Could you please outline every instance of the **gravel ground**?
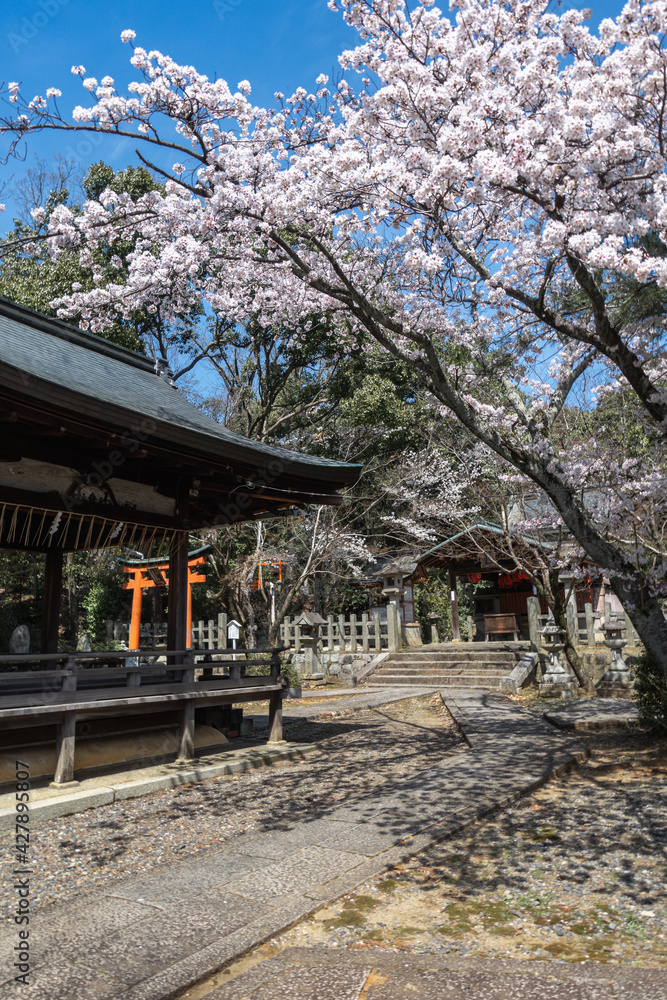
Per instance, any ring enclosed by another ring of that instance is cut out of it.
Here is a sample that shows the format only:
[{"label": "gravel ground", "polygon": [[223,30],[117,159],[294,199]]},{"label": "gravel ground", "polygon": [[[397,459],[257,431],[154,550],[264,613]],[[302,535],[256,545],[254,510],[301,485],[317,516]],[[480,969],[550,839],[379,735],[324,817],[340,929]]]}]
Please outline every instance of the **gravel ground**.
[{"label": "gravel ground", "polygon": [[265,947],[269,954],[288,946],[356,947],[527,959],[556,959],[667,967],[667,900],[664,893],[667,856],[667,741],[635,729],[602,734],[585,734],[593,756],[587,764],[414,859],[380,879],[373,880]]},{"label": "gravel ground", "polygon": [[[322,815],[333,807],[358,801],[385,783],[428,767],[446,754],[465,751],[465,744],[437,695],[356,713],[349,710],[335,720],[293,722],[289,729],[289,740],[321,743],[322,756],[309,755],[304,761],[280,763],[248,774],[221,777],[51,821],[33,828],[32,862],[35,872],[31,881],[33,906],[41,907],[101,888],[116,879],[145,873],[156,865],[211,850],[234,836]],[[0,854],[4,861],[0,892],[0,911],[4,916],[16,907],[11,875],[13,864],[12,835],[0,837]]]}]

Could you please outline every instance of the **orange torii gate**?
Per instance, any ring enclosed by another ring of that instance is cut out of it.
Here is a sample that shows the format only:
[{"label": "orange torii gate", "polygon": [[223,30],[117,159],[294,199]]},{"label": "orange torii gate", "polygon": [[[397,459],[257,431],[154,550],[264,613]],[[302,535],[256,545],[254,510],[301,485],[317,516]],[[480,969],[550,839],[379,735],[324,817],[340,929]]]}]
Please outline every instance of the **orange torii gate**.
[{"label": "orange torii gate", "polygon": [[[128,648],[132,650],[139,649],[143,590],[151,588],[169,586],[169,559],[156,559],[122,560],[124,573],[131,574],[131,578],[123,585],[123,589],[132,590],[133,594]],[[187,618],[187,648],[192,648],[192,583],[206,582],[206,574],[195,571],[195,567],[205,564],[207,555],[211,550],[209,545],[189,553],[188,559]]]}]

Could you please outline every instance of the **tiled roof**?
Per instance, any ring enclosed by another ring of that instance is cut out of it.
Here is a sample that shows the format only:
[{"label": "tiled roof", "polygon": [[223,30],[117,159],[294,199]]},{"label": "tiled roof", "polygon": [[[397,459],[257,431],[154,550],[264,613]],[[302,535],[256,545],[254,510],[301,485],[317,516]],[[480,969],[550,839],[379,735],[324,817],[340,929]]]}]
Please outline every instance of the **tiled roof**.
[{"label": "tiled roof", "polygon": [[198,446],[212,448],[217,454],[229,447],[246,452],[248,458],[264,464],[274,458],[287,462],[294,472],[310,473],[340,470],[341,478],[352,482],[357,478],[360,466],[294,452],[248,439],[227,429],[190,404],[166,379],[156,374],[153,360],[78,329],[0,298],[0,364],[19,370],[25,386],[33,379],[77,393],[84,410],[87,402],[96,406],[107,403],[128,411],[134,419],[144,417],[190,431],[199,438]]}]

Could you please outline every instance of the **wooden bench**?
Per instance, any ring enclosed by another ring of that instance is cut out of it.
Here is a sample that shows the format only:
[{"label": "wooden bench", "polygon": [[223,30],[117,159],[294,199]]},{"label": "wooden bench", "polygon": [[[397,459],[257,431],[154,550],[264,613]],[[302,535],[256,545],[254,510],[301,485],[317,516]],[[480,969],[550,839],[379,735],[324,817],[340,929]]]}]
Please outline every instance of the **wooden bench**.
[{"label": "wooden bench", "polygon": [[493,614],[484,616],[485,641],[489,641],[490,635],[513,634],[514,640],[518,642],[519,636],[519,630],[515,614]]},{"label": "wooden bench", "polygon": [[[64,662],[63,668],[0,673],[0,717],[3,729],[21,729],[50,723],[57,725],[55,783],[62,784],[73,781],[76,722],[80,720],[155,713],[169,707],[180,711],[178,760],[188,760],[194,757],[195,709],[200,706],[208,707],[269,699],[269,742],[282,741],[282,700],[287,683],[281,675],[281,648],[270,650],[236,650],[236,655],[265,654],[265,658],[226,660],[215,664],[229,670],[227,674],[213,676],[210,658],[216,654],[230,655],[230,650],[126,652],[0,656],[0,664],[23,665],[54,661]],[[108,667],[79,667],[80,662],[148,658],[169,657],[166,664],[136,664]],[[265,665],[270,654],[270,675],[245,675],[247,666]],[[204,675],[195,679],[197,659],[205,659]]]}]

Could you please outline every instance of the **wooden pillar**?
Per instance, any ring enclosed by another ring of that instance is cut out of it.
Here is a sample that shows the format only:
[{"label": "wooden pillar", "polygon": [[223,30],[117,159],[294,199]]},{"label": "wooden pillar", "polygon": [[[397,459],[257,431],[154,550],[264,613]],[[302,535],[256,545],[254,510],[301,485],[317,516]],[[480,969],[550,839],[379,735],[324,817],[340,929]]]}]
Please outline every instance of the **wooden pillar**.
[{"label": "wooden pillar", "polygon": [[282,716],[282,708],[283,692],[279,691],[271,693],[269,704],[269,733],[268,742],[281,742],[283,739]]},{"label": "wooden pillar", "polygon": [[128,644],[128,648],[132,650],[138,650],[140,645],[140,629],[143,591],[141,584],[142,571],[138,568],[133,575],[134,588],[133,590],[130,628]]},{"label": "wooden pillar", "polygon": [[188,533],[184,531],[174,533],[171,539],[169,564],[168,623],[168,631],[167,644],[169,650],[183,650],[187,648],[188,633],[187,628],[189,576],[188,567]]},{"label": "wooden pillar", "polygon": [[461,640],[459,618],[458,603],[456,583],[456,575],[451,569],[449,572],[450,594],[453,641],[458,642]]},{"label": "wooden pillar", "polygon": [[[192,625],[192,586],[189,579],[189,570],[188,572],[187,595],[187,609],[186,632],[186,648],[193,648]],[[200,621],[200,627],[203,628],[203,621]]]},{"label": "wooden pillar", "polygon": [[44,587],[41,652],[45,654],[58,652],[58,642],[63,571],[63,550],[54,548],[46,551]]}]

